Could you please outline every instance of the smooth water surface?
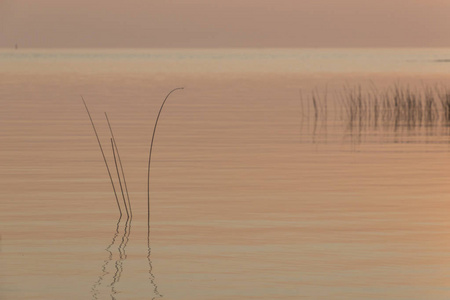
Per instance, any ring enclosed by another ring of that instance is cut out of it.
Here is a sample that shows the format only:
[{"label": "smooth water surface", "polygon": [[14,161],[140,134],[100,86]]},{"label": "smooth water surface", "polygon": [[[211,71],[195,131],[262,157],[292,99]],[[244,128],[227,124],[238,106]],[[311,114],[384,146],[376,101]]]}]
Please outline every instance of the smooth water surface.
[{"label": "smooth water surface", "polygon": [[[315,49],[285,50],[218,49],[209,50],[0,50],[0,235],[0,299],[180,299],[184,300],[241,299],[450,299],[450,293],[450,188],[449,184],[450,138],[448,127],[441,124],[414,128],[398,127],[350,128],[343,118],[339,97],[348,86],[383,89],[398,84],[414,87],[444,85],[450,80],[449,49]],[[103,113],[108,112],[124,164],[134,217],[131,223],[119,222],[116,202],[100,152],[80,96],[85,97],[109,160],[113,165],[108,128]],[[151,186],[151,252],[147,246],[147,160],[153,126],[160,104],[169,91],[181,85],[186,89],[172,93],[161,116],[153,151]],[[328,99],[328,115],[315,120],[309,95],[313,91]]]}]

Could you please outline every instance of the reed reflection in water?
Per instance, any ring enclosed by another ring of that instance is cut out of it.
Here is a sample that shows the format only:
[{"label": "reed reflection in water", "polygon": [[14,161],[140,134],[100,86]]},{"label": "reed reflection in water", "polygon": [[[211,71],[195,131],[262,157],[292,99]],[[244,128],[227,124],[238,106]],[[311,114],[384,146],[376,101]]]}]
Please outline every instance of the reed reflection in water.
[{"label": "reed reflection in water", "polygon": [[[329,125],[344,124],[344,139],[354,145],[363,143],[369,136],[372,140],[374,137],[381,138],[381,142],[409,143],[422,137],[448,137],[450,125],[450,89],[442,85],[417,87],[413,89],[408,86],[395,85],[382,90],[373,85],[368,86],[343,87],[342,92],[330,96],[334,98],[334,106],[330,111],[328,104],[326,90],[320,94],[316,89],[310,95],[309,99],[305,102],[301,96],[300,132],[306,130],[311,136],[313,143],[325,142],[327,138],[327,130]],[[419,142],[426,142],[424,139]]]},{"label": "reed reflection in water", "polygon": [[103,265],[101,267],[101,272],[99,276],[98,275],[98,279],[92,286],[91,291],[92,295],[92,299],[98,299],[100,292],[99,290],[101,286],[102,286],[106,276],[111,273],[108,269],[109,264],[112,262],[114,256],[112,247],[113,247],[119,234],[120,221],[120,217],[117,222],[116,229],[113,235],[111,242],[104,250],[108,253],[107,257],[104,261]]}]

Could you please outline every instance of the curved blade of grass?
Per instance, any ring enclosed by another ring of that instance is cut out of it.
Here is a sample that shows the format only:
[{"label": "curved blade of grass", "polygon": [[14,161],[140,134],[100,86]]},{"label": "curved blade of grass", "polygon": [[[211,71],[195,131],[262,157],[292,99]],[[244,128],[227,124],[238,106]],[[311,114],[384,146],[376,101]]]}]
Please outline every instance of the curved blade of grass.
[{"label": "curved blade of grass", "polygon": [[149,153],[148,168],[148,180],[147,185],[148,215],[148,239],[150,235],[150,179],[151,161],[152,149],[155,135],[158,122],[160,116],[163,108],[168,98],[174,91],[184,89],[183,87],[179,88],[176,88],[170,91],[166,96],[161,106],[156,119],[154,126],[151,142]]}]

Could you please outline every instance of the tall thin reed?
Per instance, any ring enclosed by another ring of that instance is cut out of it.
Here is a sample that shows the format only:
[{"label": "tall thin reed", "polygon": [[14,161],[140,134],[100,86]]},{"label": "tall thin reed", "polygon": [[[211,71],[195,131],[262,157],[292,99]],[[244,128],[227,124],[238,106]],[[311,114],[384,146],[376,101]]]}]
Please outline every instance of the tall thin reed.
[{"label": "tall thin reed", "polygon": [[449,91],[439,92],[439,97],[440,99],[443,112],[443,116],[442,118],[444,123],[447,125],[450,123],[450,93]]},{"label": "tall thin reed", "polygon": [[127,222],[129,218],[130,217],[128,209],[125,198],[123,189],[120,176],[116,154],[116,152],[114,142],[112,137],[110,140],[111,141],[111,145],[114,161],[119,183],[120,188],[122,195],[124,205],[126,210],[127,216]]},{"label": "tall thin reed", "polygon": [[119,202],[118,198],[114,184],[110,170],[104,153],[100,140],[93,121],[90,113],[86,103],[83,97],[81,96],[84,105],[88,115],[95,134],[98,142],[99,147],[101,151],[104,161],[111,183],[113,189],[120,215],[119,220],[121,219],[122,215],[122,211]]},{"label": "tall thin reed", "polygon": [[120,167],[124,184],[126,194],[127,198],[129,211],[130,215],[130,218],[132,218],[132,210],[127,185],[124,171],[120,156],[119,151],[115,138],[109,119],[107,114],[105,111],[105,116],[107,121],[110,132],[112,137],[119,162]]},{"label": "tall thin reed", "polygon": [[313,94],[312,97],[313,104],[315,115],[314,113],[315,117],[316,122],[318,118],[318,107],[317,107],[315,94]]},{"label": "tall thin reed", "polygon": [[149,153],[148,168],[148,180],[147,185],[148,215],[148,243],[149,245],[150,229],[150,179],[151,161],[152,149],[158,121],[163,108],[168,98],[174,91],[184,89],[183,87],[179,87],[181,88],[176,88],[170,91],[166,96],[161,106],[159,111],[155,122],[151,141]]}]

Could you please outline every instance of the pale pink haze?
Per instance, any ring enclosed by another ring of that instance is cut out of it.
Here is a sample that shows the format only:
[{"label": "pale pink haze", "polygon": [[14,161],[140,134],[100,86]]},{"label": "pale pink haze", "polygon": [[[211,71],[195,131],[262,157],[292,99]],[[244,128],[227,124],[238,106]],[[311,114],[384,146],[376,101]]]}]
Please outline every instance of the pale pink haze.
[{"label": "pale pink haze", "polygon": [[208,0],[132,0],[128,1],[108,0],[87,1],[83,0],[0,0],[0,47],[12,47],[17,43],[21,47],[53,48],[58,47],[120,47],[125,48],[146,47],[328,47],[450,47],[450,1],[444,0],[249,0],[212,1]]}]

